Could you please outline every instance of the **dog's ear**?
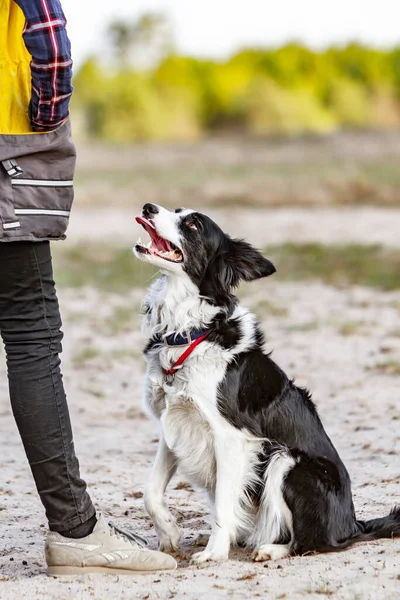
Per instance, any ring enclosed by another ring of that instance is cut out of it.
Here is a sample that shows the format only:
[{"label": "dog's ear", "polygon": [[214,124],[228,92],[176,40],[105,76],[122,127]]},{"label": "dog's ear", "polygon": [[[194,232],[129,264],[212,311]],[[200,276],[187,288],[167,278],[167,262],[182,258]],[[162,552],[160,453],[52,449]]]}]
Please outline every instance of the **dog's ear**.
[{"label": "dog's ear", "polygon": [[251,281],[271,275],[276,272],[275,266],[250,244],[240,239],[235,239],[231,241],[229,252],[226,258],[226,262],[233,271],[233,281],[231,285],[234,286],[238,284],[240,280]]},{"label": "dog's ear", "polygon": [[229,243],[217,255],[208,267],[207,271],[200,285],[200,290],[201,294],[213,299],[217,305],[233,307],[236,301],[235,297],[232,293],[232,288],[236,287],[241,280],[250,281],[271,275],[276,271],[275,267],[269,260],[265,258],[252,246],[245,241],[229,239]]}]

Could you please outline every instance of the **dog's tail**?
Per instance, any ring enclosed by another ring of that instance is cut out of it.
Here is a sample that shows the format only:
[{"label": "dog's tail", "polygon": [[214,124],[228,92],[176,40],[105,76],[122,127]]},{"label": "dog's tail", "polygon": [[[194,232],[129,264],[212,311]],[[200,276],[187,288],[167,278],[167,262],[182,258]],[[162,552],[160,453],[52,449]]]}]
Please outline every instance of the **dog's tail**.
[{"label": "dog's tail", "polygon": [[400,505],[396,505],[387,516],[366,521],[357,521],[358,531],[345,540],[338,542],[333,542],[316,549],[316,552],[321,553],[339,552],[345,550],[356,543],[372,541],[385,538],[391,539],[396,537],[400,537]]},{"label": "dog's tail", "polygon": [[356,521],[360,529],[360,535],[368,536],[368,539],[374,539],[400,537],[400,505],[397,505],[391,510],[390,514],[384,517],[374,519],[366,521]]}]

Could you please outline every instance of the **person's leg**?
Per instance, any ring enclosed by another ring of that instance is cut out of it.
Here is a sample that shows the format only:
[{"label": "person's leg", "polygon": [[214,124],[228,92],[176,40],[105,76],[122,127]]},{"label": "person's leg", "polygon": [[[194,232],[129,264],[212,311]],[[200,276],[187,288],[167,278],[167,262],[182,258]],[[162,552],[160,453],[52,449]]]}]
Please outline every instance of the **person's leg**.
[{"label": "person's leg", "polygon": [[41,500],[45,508],[50,529],[71,537],[83,537],[91,532],[96,522],[95,509],[86,490],[86,484],[80,477],[78,460],[75,454],[69,415],[62,379],[59,354],[62,349],[61,319],[53,279],[50,246],[48,242],[0,242],[0,330],[6,350],[10,396],[13,411]]}]

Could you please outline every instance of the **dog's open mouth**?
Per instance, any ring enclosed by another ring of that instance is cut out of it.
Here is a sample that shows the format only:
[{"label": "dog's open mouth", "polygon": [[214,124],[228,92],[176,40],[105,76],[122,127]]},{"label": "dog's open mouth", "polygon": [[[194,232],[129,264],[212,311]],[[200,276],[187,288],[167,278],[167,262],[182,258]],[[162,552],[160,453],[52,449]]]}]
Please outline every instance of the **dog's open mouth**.
[{"label": "dog's open mouth", "polygon": [[171,262],[177,262],[175,263],[183,262],[183,255],[181,250],[171,242],[158,234],[152,221],[141,216],[137,216],[136,220],[147,232],[150,235],[151,241],[146,245],[139,241],[136,245],[136,250],[143,253],[147,253]]}]

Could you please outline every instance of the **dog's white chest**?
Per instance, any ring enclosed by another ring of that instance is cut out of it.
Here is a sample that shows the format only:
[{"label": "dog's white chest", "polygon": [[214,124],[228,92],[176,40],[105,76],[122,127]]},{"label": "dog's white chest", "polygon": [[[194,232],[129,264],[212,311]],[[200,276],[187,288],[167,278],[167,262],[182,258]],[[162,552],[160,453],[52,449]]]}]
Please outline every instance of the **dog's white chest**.
[{"label": "dog's white chest", "polygon": [[187,398],[175,398],[166,396],[166,406],[162,413],[161,422],[164,438],[167,445],[177,458],[180,470],[187,476],[192,483],[207,489],[213,489],[215,484],[215,458],[213,436],[210,426],[194,401]]}]

